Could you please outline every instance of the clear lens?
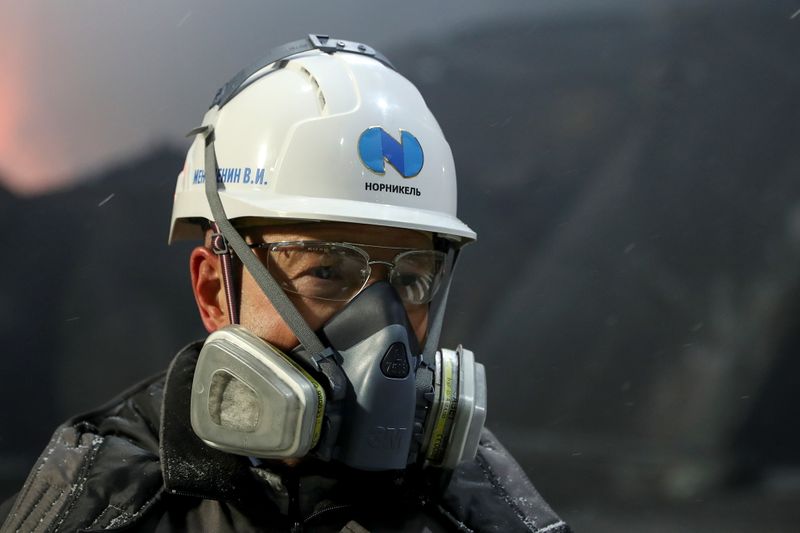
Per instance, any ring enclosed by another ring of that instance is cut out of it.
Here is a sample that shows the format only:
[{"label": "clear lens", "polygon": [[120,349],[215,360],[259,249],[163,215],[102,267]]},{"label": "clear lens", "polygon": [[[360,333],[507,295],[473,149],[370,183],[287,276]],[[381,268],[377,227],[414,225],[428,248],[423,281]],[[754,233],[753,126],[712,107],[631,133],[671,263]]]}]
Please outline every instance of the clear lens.
[{"label": "clear lens", "polygon": [[424,304],[430,302],[438,289],[441,281],[445,255],[441,252],[430,250],[415,250],[402,253],[396,256],[393,269],[389,280],[403,301],[410,304]]},{"label": "clear lens", "polygon": [[357,294],[363,287],[369,275],[368,258],[356,249],[348,246],[332,243],[299,242],[295,243],[276,243],[270,246],[267,261],[268,269],[284,290],[308,297],[337,301],[347,301]]},{"label": "clear lens", "polygon": [[[270,244],[267,250],[257,252],[266,255],[265,262],[271,274],[285,291],[312,298],[336,301],[348,301],[361,291],[370,276],[370,257],[357,247],[349,244],[325,242],[299,241],[275,243]],[[419,305],[430,302],[440,285],[445,257],[442,252],[430,250],[413,250],[398,254],[394,259],[389,281],[405,304]],[[377,263],[386,264],[382,260]]]}]

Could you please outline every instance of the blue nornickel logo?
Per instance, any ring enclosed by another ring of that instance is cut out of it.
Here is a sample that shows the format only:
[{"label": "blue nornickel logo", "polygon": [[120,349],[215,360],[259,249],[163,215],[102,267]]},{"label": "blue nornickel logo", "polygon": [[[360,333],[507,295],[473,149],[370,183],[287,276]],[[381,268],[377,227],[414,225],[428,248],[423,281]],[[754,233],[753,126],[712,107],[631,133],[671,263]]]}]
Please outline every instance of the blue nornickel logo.
[{"label": "blue nornickel logo", "polygon": [[381,127],[370,127],[361,134],[358,143],[358,152],[364,164],[375,173],[384,174],[386,161],[393,166],[403,177],[410,178],[418,175],[422,168],[424,160],[422,148],[417,138],[408,131],[400,130],[400,143]]}]

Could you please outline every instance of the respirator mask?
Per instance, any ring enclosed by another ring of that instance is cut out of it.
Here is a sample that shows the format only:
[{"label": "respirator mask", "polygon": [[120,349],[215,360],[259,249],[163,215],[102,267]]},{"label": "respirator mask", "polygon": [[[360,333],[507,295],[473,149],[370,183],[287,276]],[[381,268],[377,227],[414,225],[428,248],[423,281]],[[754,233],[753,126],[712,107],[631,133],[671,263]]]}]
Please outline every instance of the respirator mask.
[{"label": "respirator mask", "polygon": [[[475,455],[486,414],[486,383],[483,365],[477,363],[469,349],[437,350],[452,272],[458,255],[457,234],[462,230],[433,232],[436,251],[444,258],[440,288],[423,302],[428,308],[428,329],[424,346],[420,346],[393,278],[364,287],[316,332],[311,329],[274,276],[228,220],[219,192],[221,179],[215,153],[215,118],[224,105],[260,76],[268,75],[286,64],[286,57],[308,50],[366,55],[390,67],[387,59],[365,45],[311,35],[308,39],[286,45],[252,68],[241,72],[218,92],[203,126],[190,132],[204,141],[203,168],[205,196],[215,228],[213,247],[220,258],[231,325],[211,334],[200,352],[191,392],[191,421],[194,431],[207,445],[223,451],[256,458],[279,459],[310,457],[368,471],[404,470],[410,465],[431,466],[449,470]],[[233,259],[237,258],[249,272],[301,345],[286,354],[238,325]],[[385,157],[409,176],[422,166],[422,149],[406,158],[398,147],[369,127],[359,141],[359,155],[374,173]],[[385,155],[381,143],[388,143],[389,156]],[[234,207],[239,200],[233,194],[230,198]],[[391,270],[400,265],[399,253]]]},{"label": "respirator mask", "polygon": [[[308,350],[301,345],[288,355],[236,325],[212,333],[201,350],[193,382],[191,420],[194,430],[208,445],[228,452],[262,458],[295,458],[309,455],[326,460],[334,460],[361,470],[399,470],[417,462],[452,469],[460,462],[474,457],[485,418],[486,389],[483,365],[475,363],[472,352],[462,349],[437,351],[431,363],[422,362],[422,353],[397,293],[386,281],[371,284],[335,315],[317,332],[336,352],[327,359],[342,371],[332,380],[311,369],[304,368],[298,361],[309,361]],[[332,383],[339,391],[330,393]]]}]

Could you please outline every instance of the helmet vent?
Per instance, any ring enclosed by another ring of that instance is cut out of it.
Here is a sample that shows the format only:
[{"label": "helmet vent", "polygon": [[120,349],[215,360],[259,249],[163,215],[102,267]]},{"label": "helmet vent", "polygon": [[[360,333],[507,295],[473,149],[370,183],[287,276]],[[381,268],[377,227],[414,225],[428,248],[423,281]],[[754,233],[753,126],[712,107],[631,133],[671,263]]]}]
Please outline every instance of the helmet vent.
[{"label": "helmet vent", "polygon": [[300,72],[307,76],[311,84],[312,84],[316,91],[318,102],[320,108],[320,112],[324,112],[326,107],[326,99],[322,91],[318,81],[305,67],[300,67]]}]

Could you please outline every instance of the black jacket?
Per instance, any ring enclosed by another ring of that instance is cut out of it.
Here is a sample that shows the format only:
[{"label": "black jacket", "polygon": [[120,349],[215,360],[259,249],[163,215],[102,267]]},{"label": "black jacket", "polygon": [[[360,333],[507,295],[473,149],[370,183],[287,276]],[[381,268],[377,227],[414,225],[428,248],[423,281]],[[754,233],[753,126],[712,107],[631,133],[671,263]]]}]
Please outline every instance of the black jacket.
[{"label": "black jacket", "polygon": [[332,465],[310,462],[294,467],[253,465],[249,459],[217,451],[205,445],[192,431],[189,420],[190,389],[201,342],[191,344],[178,354],[167,372],[141,383],[105,406],[89,414],[77,416],[58,428],[10,509],[0,532],[151,531],[163,532],[184,531],[212,532],[255,531],[480,531],[568,533],[569,527],[552,512],[517,464],[489,431],[484,432],[475,461],[459,466],[443,494],[436,490],[430,479],[408,475],[404,477],[359,473]]}]

